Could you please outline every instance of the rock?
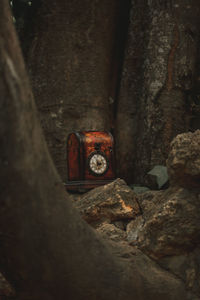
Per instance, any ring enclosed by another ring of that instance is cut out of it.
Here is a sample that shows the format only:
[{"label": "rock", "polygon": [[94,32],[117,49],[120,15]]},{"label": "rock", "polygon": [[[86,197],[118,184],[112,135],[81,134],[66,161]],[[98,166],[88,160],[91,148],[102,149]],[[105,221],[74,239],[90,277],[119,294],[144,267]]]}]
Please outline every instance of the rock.
[{"label": "rock", "polygon": [[167,162],[168,171],[170,182],[170,186],[167,190],[155,191],[149,191],[139,195],[137,200],[143,214],[138,216],[127,225],[127,239],[130,245],[137,246],[141,251],[154,260],[164,269],[170,272],[183,281],[187,289],[192,291],[193,295],[191,299],[200,299],[200,208],[200,129],[193,133],[186,133],[178,135],[171,144],[171,150]]},{"label": "rock", "polygon": [[124,180],[120,179],[117,179],[111,183],[94,189],[85,194],[79,199],[75,203],[75,205],[78,209],[82,216],[87,222],[91,224],[106,222],[109,223],[120,220],[129,219],[134,219],[140,212],[140,208],[137,201],[137,196],[132,189],[128,187]]},{"label": "rock", "polygon": [[126,240],[126,231],[120,229],[115,226],[114,224],[103,223],[98,227],[96,228],[97,232],[99,232],[105,240],[106,239],[107,239],[118,242],[121,241]]},{"label": "rock", "polygon": [[171,150],[167,162],[168,172],[170,180],[170,185],[178,185],[187,188],[200,188],[200,130],[198,130],[193,133],[189,132],[190,133],[184,133],[179,135],[172,141],[171,146]]},{"label": "rock", "polygon": [[161,198],[162,200],[163,191],[149,191],[143,194],[138,195],[138,202],[140,206],[141,210],[143,214],[145,213],[147,219],[149,213],[151,214],[152,211],[157,208],[157,206],[162,202]]},{"label": "rock", "polygon": [[127,230],[126,228],[127,234],[127,239],[129,243],[133,245],[136,244],[138,238],[138,234],[141,229],[142,228],[144,224],[144,220],[142,216],[138,216],[135,220],[132,220],[127,226]]},{"label": "rock", "polygon": [[173,274],[184,282],[186,289],[197,295],[197,298],[193,295],[191,299],[200,299],[200,217],[200,194],[197,189],[192,190],[185,189],[181,187],[172,187],[165,191],[155,191],[147,192],[139,196],[138,200],[143,214],[130,222],[127,226],[127,240],[130,245],[136,246],[146,255],[156,261],[164,269]]},{"label": "rock", "polygon": [[150,190],[148,187],[135,184],[130,184],[132,185],[129,185],[134,191],[137,195],[138,194],[144,193]]},{"label": "rock", "polygon": [[191,289],[192,291],[200,296],[200,257],[199,252],[200,254],[200,249],[198,246],[195,250],[185,255],[173,256],[166,257],[159,260],[158,262],[161,267],[168,270],[175,275],[180,278],[184,281],[187,289]]},{"label": "rock", "polygon": [[154,194],[153,202],[158,204],[153,206],[151,210],[143,210],[143,217],[145,221],[144,226],[139,228],[137,244],[139,248],[153,258],[158,259],[162,257],[173,255],[180,255],[193,250],[196,245],[200,244],[200,223],[199,219],[200,211],[200,194],[180,187],[179,189],[171,188],[161,193]]},{"label": "rock", "polygon": [[144,177],[143,182],[145,186],[146,186],[151,190],[158,190],[158,186],[156,176],[152,175],[147,173]]},{"label": "rock", "polygon": [[[151,259],[136,247],[131,246],[125,241],[112,240],[108,237],[104,236],[106,239],[106,243],[109,245],[112,252],[115,257],[118,257],[118,261],[124,264],[125,262],[127,265],[127,274],[131,274],[133,269],[135,270],[135,278],[133,278],[134,284],[142,282],[143,289],[142,287],[140,294],[140,299],[145,299],[158,300],[162,299],[171,300],[185,299],[190,300],[199,300],[199,298],[191,292],[186,290],[184,282],[177,276],[160,266],[156,262]],[[148,294],[151,288],[151,296]]]},{"label": "rock", "polygon": [[126,222],[124,221],[114,221],[113,224],[118,228],[124,231],[125,229],[126,231]]},{"label": "rock", "polygon": [[[147,285],[157,281],[161,278],[161,286],[164,282],[168,282],[171,290],[174,282],[178,282],[189,291],[186,299],[194,300],[198,300],[200,295],[200,261],[198,248],[200,250],[200,224],[199,220],[200,210],[200,195],[198,189],[191,190],[178,186],[172,186],[167,190],[153,191],[149,191],[137,194],[130,188],[126,184],[123,180],[118,179],[110,184],[94,189],[83,195],[74,198],[74,204],[79,210],[83,218],[96,229],[97,233],[112,247],[113,254],[117,255],[119,259],[127,262],[130,267],[137,268],[140,277],[143,282],[147,280]],[[159,294],[155,289],[155,299],[161,299],[163,295],[167,299],[178,299],[175,285],[173,291],[166,288],[166,292]],[[170,296],[165,293],[170,292]]]},{"label": "rock", "polygon": [[167,190],[153,191],[147,191],[143,190],[137,194],[134,190],[127,186],[123,180],[118,179],[110,184],[95,189],[77,198],[75,204],[86,221],[91,224],[106,241],[112,243],[117,255],[122,259],[130,261],[130,265],[136,264],[148,273],[148,280],[154,280],[153,276],[163,276],[164,283],[166,275],[170,277],[166,280],[181,280],[183,284],[191,294],[187,299],[196,300],[200,299],[200,196],[200,129],[194,133],[189,133],[178,135],[171,144],[171,151],[167,162],[168,172],[171,186]]},{"label": "rock", "polygon": [[162,165],[155,165],[154,168],[147,173],[147,179],[149,176],[149,181],[152,182],[155,187],[154,189],[160,189],[166,186],[168,182],[169,179],[167,171],[167,167]]}]

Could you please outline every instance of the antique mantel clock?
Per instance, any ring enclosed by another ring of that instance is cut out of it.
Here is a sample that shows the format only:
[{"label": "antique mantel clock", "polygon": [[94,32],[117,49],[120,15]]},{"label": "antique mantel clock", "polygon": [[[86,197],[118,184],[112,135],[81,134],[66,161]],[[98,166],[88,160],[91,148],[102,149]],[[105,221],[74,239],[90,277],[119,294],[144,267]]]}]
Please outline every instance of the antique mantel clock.
[{"label": "antique mantel clock", "polygon": [[69,135],[67,141],[67,154],[68,176],[68,180],[65,187],[69,190],[89,189],[111,182],[115,178],[114,169],[114,144],[112,135],[108,132],[96,131],[85,131],[81,132],[74,132]]}]

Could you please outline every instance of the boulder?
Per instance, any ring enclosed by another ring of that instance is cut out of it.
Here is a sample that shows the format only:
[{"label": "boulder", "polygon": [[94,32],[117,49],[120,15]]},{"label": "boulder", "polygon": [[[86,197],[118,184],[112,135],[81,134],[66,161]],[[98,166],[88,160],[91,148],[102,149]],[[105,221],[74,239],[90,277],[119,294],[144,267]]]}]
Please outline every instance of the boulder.
[{"label": "boulder", "polygon": [[[131,274],[133,268],[135,271],[134,285],[141,282],[143,287],[140,292],[140,298],[143,299],[155,299],[153,300],[168,299],[175,300],[180,299],[195,300],[199,300],[199,297],[185,288],[185,283],[177,276],[168,270],[167,270],[154,261],[137,248],[138,247],[130,246],[126,241],[115,238],[111,238],[109,232],[106,234],[101,231],[98,231],[101,235],[106,241],[114,257],[118,257],[118,261],[124,264],[127,263],[127,274]],[[105,228],[103,224],[102,224],[105,230],[115,230],[109,226],[113,224],[105,224]],[[151,290],[151,297],[149,294],[149,290]],[[135,299],[134,294],[132,299]]]},{"label": "boulder", "polygon": [[[162,278],[162,282],[170,282],[170,287],[172,287],[174,282],[178,280],[184,285],[189,292],[187,299],[196,300],[200,299],[200,260],[199,256],[200,244],[200,223],[199,219],[200,211],[200,193],[197,187],[188,189],[175,184],[166,190],[154,191],[149,191],[137,194],[130,188],[126,184],[123,180],[118,179],[109,184],[92,190],[84,194],[74,197],[74,202],[82,216],[89,224],[93,226],[96,230],[106,242],[112,245],[113,251],[120,259],[128,261],[130,267],[134,265],[143,279],[146,278],[151,282],[157,282],[158,278]],[[170,293],[174,295],[174,299],[179,299],[177,295],[175,289]],[[162,297],[155,292],[155,299],[160,299]],[[162,288],[156,283],[157,288]]]},{"label": "boulder", "polygon": [[[143,209],[143,213],[144,225],[138,229],[137,244],[140,249],[154,259],[158,259],[162,257],[176,255],[180,255],[189,251],[192,251],[200,242],[200,200],[200,194],[180,187],[179,189],[175,188],[171,188],[161,193],[155,193],[152,202],[155,204],[151,206],[151,209]],[[144,205],[144,200],[143,201],[143,207]]]},{"label": "boulder", "polygon": [[117,179],[111,183],[94,189],[90,191],[85,194],[75,202],[75,205],[78,209],[83,218],[90,224],[97,224],[104,222],[110,223],[116,221],[120,220],[133,219],[140,214],[140,208],[138,202],[138,197],[132,189],[128,187],[124,180],[121,179]]},{"label": "boulder", "polygon": [[200,130],[198,130],[193,133],[189,132],[190,133],[184,133],[179,135],[172,141],[171,146],[171,150],[169,154],[167,162],[168,172],[170,180],[170,185],[176,185],[181,186],[187,188],[200,188]]},{"label": "boulder", "polygon": [[130,245],[136,246],[145,254],[157,262],[163,269],[167,270],[183,281],[187,289],[197,296],[200,300],[200,216],[200,129],[193,133],[186,133],[178,135],[171,143],[171,150],[167,162],[168,172],[170,180],[170,186],[167,190],[157,191],[150,191],[139,195],[137,200],[140,206],[142,214],[130,222],[127,226],[127,239]]},{"label": "boulder", "polygon": [[99,232],[104,239],[108,239],[108,240],[117,242],[126,241],[126,236],[127,238],[126,231],[121,229],[117,227],[113,224],[106,223],[102,223],[101,225],[96,228],[97,232]]},{"label": "boulder", "polygon": [[192,290],[195,294],[199,295],[198,299],[200,299],[200,254],[199,256],[200,251],[200,247],[196,247],[195,250],[184,255],[172,256],[167,256],[158,260],[159,265],[163,268],[170,271],[172,273],[179,278],[181,278],[185,284],[186,288]]}]

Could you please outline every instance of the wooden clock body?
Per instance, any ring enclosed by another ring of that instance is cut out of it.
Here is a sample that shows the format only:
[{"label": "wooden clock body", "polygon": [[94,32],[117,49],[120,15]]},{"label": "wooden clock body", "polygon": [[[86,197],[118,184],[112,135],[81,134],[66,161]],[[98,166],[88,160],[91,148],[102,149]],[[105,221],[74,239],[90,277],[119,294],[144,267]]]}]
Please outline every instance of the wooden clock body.
[{"label": "wooden clock body", "polygon": [[89,189],[111,182],[115,178],[114,167],[114,143],[112,135],[108,132],[92,131],[84,131],[82,132],[74,132],[69,135],[67,141],[67,154],[68,176],[68,180],[66,186],[68,190],[75,190],[80,188]]}]

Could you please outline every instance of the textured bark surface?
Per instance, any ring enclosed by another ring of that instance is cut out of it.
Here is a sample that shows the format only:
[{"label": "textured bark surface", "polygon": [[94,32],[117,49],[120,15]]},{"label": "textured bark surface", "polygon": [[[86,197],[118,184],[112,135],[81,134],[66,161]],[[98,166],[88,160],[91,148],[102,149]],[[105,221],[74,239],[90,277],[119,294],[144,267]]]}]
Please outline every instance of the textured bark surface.
[{"label": "textured bark surface", "polygon": [[[116,145],[118,177],[125,179],[129,183],[136,183],[151,184],[145,176],[155,165],[165,165],[171,140],[178,134],[189,130],[200,128],[199,75],[199,17],[200,6],[198,0],[192,0],[183,4],[181,0],[155,1],[132,1],[131,10],[129,0],[125,4],[120,0],[90,2],[86,0],[82,1],[74,0],[69,3],[63,0],[53,3],[43,0],[43,4],[36,19],[35,34],[31,47],[28,59],[33,88],[43,128],[50,152],[63,181],[66,181],[66,153],[65,144],[68,133],[73,131],[113,129]],[[129,26],[125,55],[123,55],[124,44],[126,40],[128,22]],[[122,74],[121,69],[122,59],[123,63]]]},{"label": "textured bark surface", "polygon": [[37,19],[35,31],[35,35],[28,58],[32,84],[37,106],[39,110],[41,122],[50,152],[61,176],[64,182],[66,179],[66,151],[65,146],[68,133],[73,131],[94,130],[108,130],[112,127],[110,118],[109,107],[109,100],[111,85],[112,60],[116,25],[117,21],[118,1],[98,1],[78,0],[68,1],[62,0],[56,1],[43,0]]},{"label": "textured bark surface", "polygon": [[16,39],[12,25],[7,0],[2,0],[0,4],[0,93],[1,97],[0,124],[0,141],[1,145],[0,176],[1,187],[0,224],[1,231],[0,264],[1,268],[15,288],[17,295],[16,299],[25,300],[59,299],[94,300],[135,299],[139,300],[150,299],[176,300],[181,299],[194,299],[189,296],[180,280],[167,272],[152,266],[148,275],[145,262],[150,260],[146,257],[133,259],[131,264],[125,255],[120,255],[121,251],[117,244],[113,248],[105,244],[94,231],[82,220],[69,199],[49,156],[36,115],[35,107]]},{"label": "textured bark surface", "polygon": [[[132,11],[129,30],[129,36],[124,63],[118,109],[117,123],[118,128],[117,133],[117,155],[119,163],[119,175],[129,182],[133,182],[144,183],[144,175],[156,165],[160,164],[164,165],[168,155],[170,142],[177,134],[187,131],[190,126],[191,109],[190,104],[190,94],[194,89],[196,77],[196,72],[197,56],[199,45],[199,17],[200,5],[198,0],[191,0],[187,2],[179,1],[145,1],[140,2],[132,0]],[[124,132],[129,133],[124,136]]]}]

